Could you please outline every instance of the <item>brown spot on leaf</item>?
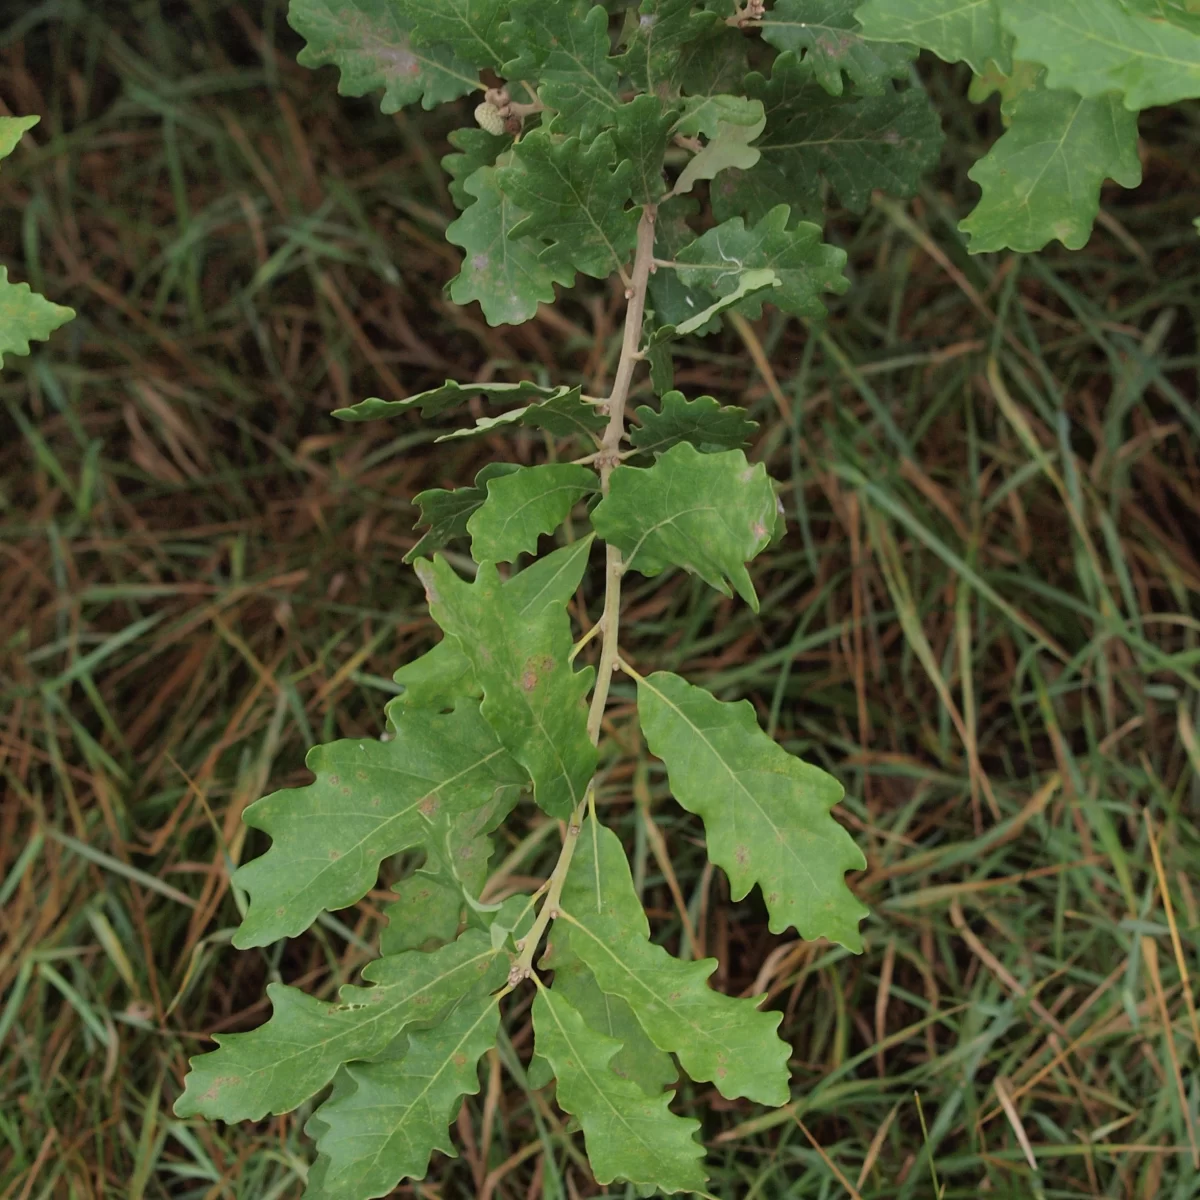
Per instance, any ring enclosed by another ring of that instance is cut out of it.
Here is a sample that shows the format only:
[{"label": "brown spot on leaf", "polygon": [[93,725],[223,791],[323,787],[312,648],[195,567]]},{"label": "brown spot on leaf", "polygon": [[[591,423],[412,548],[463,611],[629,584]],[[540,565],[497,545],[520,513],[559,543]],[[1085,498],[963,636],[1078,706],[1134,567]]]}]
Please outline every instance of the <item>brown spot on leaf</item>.
[{"label": "brown spot on leaf", "polygon": [[333,849],[329,851],[329,855],[330,861],[334,861],[339,860],[341,856],[340,851]]},{"label": "brown spot on leaf", "polygon": [[436,794],[430,794],[420,801],[419,806],[419,810],[425,817],[431,817],[438,811],[440,804]]},{"label": "brown spot on leaf", "polygon": [[456,1066],[462,1067],[467,1066],[468,1058],[465,1054],[458,1052],[453,1055],[453,1060]]},{"label": "brown spot on leaf", "polygon": [[328,781],[331,786],[337,786],[340,782],[340,777],[335,774],[329,777]]},{"label": "brown spot on leaf", "polygon": [[746,846],[740,844],[735,847],[734,853],[735,859],[739,865],[743,866],[747,865],[749,858],[748,850]]}]

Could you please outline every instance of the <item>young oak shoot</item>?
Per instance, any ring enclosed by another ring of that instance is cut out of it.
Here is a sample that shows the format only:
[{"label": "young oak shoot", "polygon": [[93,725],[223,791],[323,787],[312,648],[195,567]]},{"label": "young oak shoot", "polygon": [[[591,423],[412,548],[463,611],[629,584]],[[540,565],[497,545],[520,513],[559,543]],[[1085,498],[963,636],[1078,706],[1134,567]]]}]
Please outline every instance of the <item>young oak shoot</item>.
[{"label": "young oak shoot", "polygon": [[[602,821],[605,773],[617,749],[600,738],[614,672],[635,681],[638,721],[678,803],[702,822],[712,860],[726,872],[735,901],[760,887],[771,927],[860,949],[863,909],[844,879],[866,861],[830,811],[843,794],[836,780],[784,751],[762,731],[748,702],[727,703],[669,671],[635,672],[620,655],[622,580],[682,570],[758,611],[749,563],[783,532],[781,509],[763,464],[750,464],[743,449],[756,427],[737,407],[674,390],[671,351],[678,338],[715,332],[726,315],[755,319],[767,303],[795,317],[821,319],[823,294],[846,290],[845,253],[824,239],[821,213],[830,195],[860,213],[876,189],[908,197],[941,147],[940,125],[911,69],[918,46],[973,67],[980,96],[999,88],[1010,129],[974,171],[984,196],[964,225],[973,250],[1083,244],[1106,176],[1136,183],[1135,110],[1200,92],[1200,20],[1163,0],[977,0],[866,0],[855,14],[847,0],[608,0],[290,0],[289,21],[305,40],[304,66],[336,65],[344,95],[381,91],[384,112],[482,94],[473,123],[450,134],[449,193],[462,214],[445,231],[464,256],[449,295],[498,326],[526,321],[580,275],[611,282],[626,303],[619,353],[607,396],[587,397],[576,384],[449,382],[408,398],[369,398],[334,414],[347,422],[419,414],[440,421],[480,395],[497,411],[440,438],[541,431],[573,449],[537,466],[490,462],[470,483],[417,495],[422,534],[410,555],[444,640],[395,674],[404,691],[387,705],[388,740],[345,739],[310,751],[311,785],[266,796],[244,814],[272,845],[233,877],[249,904],[234,945],[253,948],[302,933],[322,911],[353,905],[376,885],[382,860],[405,849],[424,853],[424,866],[396,887],[376,960],[332,1003],[271,983],[272,1017],[253,1032],[217,1036],[218,1049],[194,1058],[176,1113],[239,1121],[297,1109],[333,1084],[305,1126],[318,1147],[306,1194],[331,1200],[368,1200],[427,1173],[433,1150],[453,1154],[447,1131],[500,1027],[508,994],[532,987],[533,1056],[527,1076],[578,1121],[597,1183],[631,1182],[642,1194],[705,1191],[699,1123],[672,1110],[679,1069],[731,1099],[779,1106],[789,1099],[788,1045],[777,1036],[781,1015],[708,987],[715,960],[681,961],[653,942],[620,839]],[[534,895],[484,903],[492,834],[523,797],[563,824],[557,865]],[[600,542],[604,543],[602,611],[591,629],[573,629],[568,607]],[[465,538],[477,568],[469,580],[438,550]]]}]

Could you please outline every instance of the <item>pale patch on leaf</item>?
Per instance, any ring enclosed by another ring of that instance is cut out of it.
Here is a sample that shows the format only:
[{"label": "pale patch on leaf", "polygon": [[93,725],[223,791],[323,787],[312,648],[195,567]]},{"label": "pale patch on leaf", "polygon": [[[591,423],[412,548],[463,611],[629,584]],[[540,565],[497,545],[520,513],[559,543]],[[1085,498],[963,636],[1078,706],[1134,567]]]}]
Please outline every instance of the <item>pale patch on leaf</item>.
[{"label": "pale patch on leaf", "polygon": [[291,0],[286,14],[289,25],[307,41],[297,56],[298,64],[315,69],[330,63],[340,69],[339,94],[358,97],[383,87],[381,110],[389,114],[418,101],[427,109],[470,93],[480,86],[474,68],[443,47],[425,48],[413,45],[411,25],[390,0],[359,0],[351,5],[343,0]]}]

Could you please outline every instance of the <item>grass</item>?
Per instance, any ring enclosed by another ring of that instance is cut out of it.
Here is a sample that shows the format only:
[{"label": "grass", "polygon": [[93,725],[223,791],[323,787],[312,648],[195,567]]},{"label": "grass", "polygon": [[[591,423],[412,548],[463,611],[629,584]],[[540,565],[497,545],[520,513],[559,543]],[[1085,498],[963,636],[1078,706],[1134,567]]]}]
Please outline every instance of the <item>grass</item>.
[{"label": "grass", "polygon": [[[1196,1019],[1200,674],[1200,425],[1196,405],[1200,257],[1192,223],[1199,121],[1187,106],[1146,122],[1146,186],[1108,196],[1103,223],[1084,252],[968,260],[953,227],[972,199],[963,165],[996,131],[952,102],[961,79],[931,75],[951,135],[945,170],[914,203],[834,216],[830,232],[849,249],[855,286],[820,331],[774,316],[693,346],[679,385],[743,403],[762,424],[755,451],[784,482],[790,535],[758,564],[760,617],[678,575],[629,587],[624,650],[636,666],[683,670],[727,698],[748,695],[777,739],[839,775],[848,792],[840,811],[870,859],[854,886],[871,907],[863,956],[768,933],[758,897],[736,905],[629,722],[629,688],[618,684],[609,729],[633,753],[599,796],[605,817],[623,834],[657,932],[678,953],[718,955],[714,985],[736,994],[765,989],[795,1050],[793,1103],[773,1113],[686,1084],[677,1106],[702,1114],[715,1195],[733,1198],[1198,1197]],[[543,454],[533,439],[428,448],[436,428],[336,426],[325,414],[368,394],[401,395],[453,375],[512,377],[518,363],[599,385],[615,360],[616,296],[597,291],[506,331],[441,298],[455,262],[441,235],[451,212],[435,163],[462,111],[381,117],[370,102],[338,99],[333,72],[299,69],[281,4],[115,0],[99,9],[50,0],[0,34],[0,102],[44,120],[0,174],[0,251],[15,273],[81,316],[0,376],[0,687],[0,1198],[298,1197],[310,1157],[301,1113],[228,1129],[171,1115],[187,1061],[214,1031],[250,1028],[265,1018],[264,982],[280,976],[325,996],[369,959],[385,890],[264,952],[234,952],[230,866],[260,851],[238,816],[264,790],[303,781],[307,745],[379,731],[393,669],[435,639],[402,553],[413,544],[414,492],[463,481],[495,453]],[[456,1123],[461,1154],[400,1196],[583,1197],[598,1193],[553,1103],[523,1083],[531,1043],[526,997]],[[549,870],[556,830],[529,812],[501,848],[500,871],[527,883]]]}]

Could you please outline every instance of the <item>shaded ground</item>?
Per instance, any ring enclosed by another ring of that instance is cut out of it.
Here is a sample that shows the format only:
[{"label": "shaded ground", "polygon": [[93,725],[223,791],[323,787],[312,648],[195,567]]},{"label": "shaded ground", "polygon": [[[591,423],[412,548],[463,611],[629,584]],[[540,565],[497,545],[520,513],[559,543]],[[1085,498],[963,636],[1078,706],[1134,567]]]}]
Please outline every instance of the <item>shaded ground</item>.
[{"label": "shaded ground", "polygon": [[[1197,1029],[1181,970],[1197,975],[1200,566],[1196,316],[1200,300],[1195,109],[1146,124],[1146,187],[1112,195],[1104,223],[1085,252],[968,261],[952,228],[972,197],[960,160],[995,129],[956,115],[950,72],[933,75],[951,136],[945,172],[915,204],[834,216],[856,283],[819,332],[780,317],[694,346],[679,385],[741,402],[763,423],[755,452],[787,486],[789,537],[758,563],[759,617],[678,575],[629,586],[625,651],[636,665],[680,670],[727,698],[748,695],[780,741],[838,774],[848,791],[840,812],[871,862],[853,886],[872,909],[864,956],[768,934],[757,897],[731,906],[722,874],[706,869],[699,824],[675,806],[621,707],[610,718],[637,764],[612,775],[598,803],[625,838],[658,935],[675,951],[719,956],[714,985],[734,993],[767,989],[795,1049],[793,1105],[770,1113],[687,1084],[677,1105],[703,1116],[715,1194],[730,1197],[1196,1197]],[[214,1030],[249,1028],[265,1017],[264,982],[279,976],[326,995],[370,958],[383,890],[296,940],[259,952],[234,952],[230,866],[259,851],[237,818],[263,790],[304,781],[303,752],[314,741],[378,731],[393,669],[435,639],[408,568],[416,490],[461,482],[494,455],[543,456],[534,439],[435,448],[431,426],[341,427],[326,414],[367,394],[400,395],[454,376],[513,378],[519,361],[597,390],[615,362],[619,297],[596,289],[517,329],[494,330],[440,296],[457,254],[440,236],[452,214],[436,162],[463,111],[381,118],[370,102],[338,99],[333,71],[303,71],[280,4],[130,3],[45,5],[0,36],[0,103],[45,118],[0,174],[0,252],[16,274],[81,316],[0,376],[0,770],[0,1197],[298,1197],[309,1157],[300,1114],[230,1129],[170,1115],[187,1060]],[[550,1101],[513,1083],[502,1058],[531,1048],[526,1006],[518,1003],[457,1128],[463,1155],[402,1196],[596,1195],[578,1146]],[[554,861],[555,830],[530,811],[512,826],[501,869],[537,881]]]}]

